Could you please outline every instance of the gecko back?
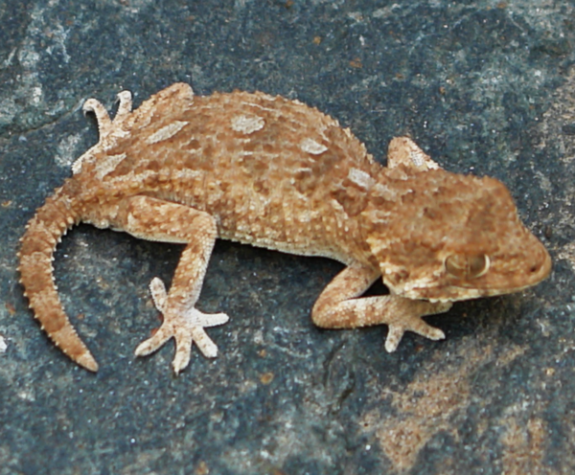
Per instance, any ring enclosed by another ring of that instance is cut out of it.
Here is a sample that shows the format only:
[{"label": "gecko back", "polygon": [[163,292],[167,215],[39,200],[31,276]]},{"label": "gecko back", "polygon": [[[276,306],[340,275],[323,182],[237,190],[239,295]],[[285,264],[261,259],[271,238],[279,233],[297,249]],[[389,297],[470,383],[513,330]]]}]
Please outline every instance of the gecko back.
[{"label": "gecko back", "polygon": [[297,254],[326,256],[348,263],[351,249],[358,240],[358,229],[348,223],[348,216],[358,214],[365,206],[365,195],[380,167],[366,151],[364,145],[332,118],[299,102],[260,93],[237,92],[226,94],[216,93],[209,96],[194,96],[188,85],[176,84],[156,95],[123,120],[121,114],[114,122],[116,130],[126,130],[125,134],[116,133],[110,145],[104,140],[78,160],[74,176],[86,191],[88,201],[99,201],[93,212],[82,219],[101,227],[117,227],[113,221],[104,219],[103,206],[113,206],[121,195],[145,194],[191,206],[215,217],[220,237]]}]

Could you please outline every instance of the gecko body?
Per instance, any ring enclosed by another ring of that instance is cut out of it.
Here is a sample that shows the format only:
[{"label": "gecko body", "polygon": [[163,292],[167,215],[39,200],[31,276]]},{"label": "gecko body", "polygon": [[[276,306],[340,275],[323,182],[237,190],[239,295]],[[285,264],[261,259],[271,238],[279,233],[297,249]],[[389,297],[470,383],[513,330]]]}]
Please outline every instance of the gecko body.
[{"label": "gecko body", "polygon": [[[351,328],[386,323],[389,327],[385,348],[393,352],[406,330],[435,340],[445,338],[442,331],[429,325],[420,317],[447,311],[453,301],[514,292],[538,283],[550,273],[551,260],[543,245],[521,222],[506,186],[492,178],[460,175],[444,171],[408,137],[394,138],[389,147],[387,168],[377,163],[354,135],[330,117],[299,102],[260,93],[237,92],[196,97],[188,85],[179,83],[162,90],[132,112],[131,95],[125,91],[119,94],[119,108],[113,122],[100,102],[90,98],[83,108],[96,114],[101,139],[73,164],[73,175],[45,201],[28,224],[19,253],[21,281],[35,315],[51,339],[75,362],[94,372],[99,366],[70,323],[57,294],[51,262],[56,245],[68,229],[79,222],[126,232],[143,239],[186,244],[168,293],[158,278],[150,286],[156,306],[163,313],[163,323],[156,333],[137,347],[136,356],[151,354],[172,337],[177,342],[173,368],[177,374],[188,365],[193,342],[208,357],[216,356],[217,348],[203,329],[227,322],[227,314],[204,314],[195,308],[216,237],[295,254],[322,256],[341,261],[346,267],[324,290],[312,309],[313,322],[324,328]],[[390,295],[359,298],[379,277],[390,290]]]}]

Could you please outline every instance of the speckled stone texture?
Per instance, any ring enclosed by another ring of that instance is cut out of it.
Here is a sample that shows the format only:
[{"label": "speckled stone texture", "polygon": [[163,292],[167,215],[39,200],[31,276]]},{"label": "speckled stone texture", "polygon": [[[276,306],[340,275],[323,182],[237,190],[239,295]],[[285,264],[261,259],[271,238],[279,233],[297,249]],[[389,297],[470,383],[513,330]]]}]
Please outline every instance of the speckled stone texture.
[{"label": "speckled stone texture", "polygon": [[[441,1],[256,1],[119,1],[26,0],[0,3],[0,223],[3,241],[0,252],[0,474],[395,474],[559,474],[575,472],[574,283],[575,255],[575,163],[575,8],[571,3],[534,0],[455,2]],[[56,276],[66,310],[102,366],[97,376],[79,369],[51,345],[29,313],[16,273],[18,240],[35,209],[70,172],[70,164],[98,139],[94,120],[82,117],[81,103],[90,96],[100,98],[110,109],[119,90],[131,89],[136,104],[175,81],[189,82],[198,94],[239,89],[296,98],[333,116],[365,142],[369,151],[382,161],[391,136],[409,134],[447,170],[499,177],[511,189],[526,225],[547,245],[556,263],[550,280],[521,294],[456,304],[448,314],[427,319],[447,333],[447,341],[431,342],[409,334],[394,355],[383,351],[385,328],[351,331],[321,331],[308,318],[313,301],[342,266],[329,260],[291,256],[224,242],[217,243],[198,306],[205,312],[226,311],[233,320],[209,332],[221,351],[219,358],[210,362],[196,352],[189,368],[176,379],[168,369],[174,351],[169,345],[151,358],[133,359],[135,346],[160,324],[146,285],[154,275],[170,281],[182,246],[144,242],[125,235],[81,225],[65,238],[56,254]]]}]

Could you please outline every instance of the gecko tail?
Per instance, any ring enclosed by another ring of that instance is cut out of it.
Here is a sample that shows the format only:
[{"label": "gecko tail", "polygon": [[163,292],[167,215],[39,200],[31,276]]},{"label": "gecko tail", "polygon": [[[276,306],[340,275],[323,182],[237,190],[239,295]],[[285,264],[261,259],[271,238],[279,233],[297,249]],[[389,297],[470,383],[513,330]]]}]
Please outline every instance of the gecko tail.
[{"label": "gecko tail", "polygon": [[64,311],[54,280],[52,263],[54,252],[58,243],[68,230],[79,221],[81,206],[76,198],[78,191],[78,184],[73,178],[67,180],[37,211],[27,225],[25,233],[21,239],[21,247],[18,255],[20,263],[18,269],[20,273],[25,296],[29,299],[29,305],[42,328],[59,348],[75,362],[86,369],[94,372],[98,371],[98,364],[76,332]]}]

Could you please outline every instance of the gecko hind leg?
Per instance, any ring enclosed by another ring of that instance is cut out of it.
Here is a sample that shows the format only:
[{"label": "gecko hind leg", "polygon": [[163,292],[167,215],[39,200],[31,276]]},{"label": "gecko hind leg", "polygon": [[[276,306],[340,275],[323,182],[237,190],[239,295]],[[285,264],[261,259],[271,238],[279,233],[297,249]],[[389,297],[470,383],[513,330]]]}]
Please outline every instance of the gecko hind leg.
[{"label": "gecko hind leg", "polygon": [[136,357],[150,354],[157,350],[170,339],[174,337],[176,344],[176,354],[172,365],[176,375],[188,365],[192,346],[194,342],[205,356],[214,358],[217,354],[217,347],[207,335],[204,328],[224,324],[230,319],[225,313],[205,314],[194,307],[199,297],[209,260],[217,235],[216,220],[209,214],[191,207],[147,196],[137,196],[124,199],[119,205],[117,213],[112,224],[115,228],[123,230],[139,238],[157,241],[186,244],[175,271],[168,293],[161,280],[156,278],[151,281],[151,290],[155,305],[163,315],[163,323],[154,335],[139,345],[135,351]]}]

